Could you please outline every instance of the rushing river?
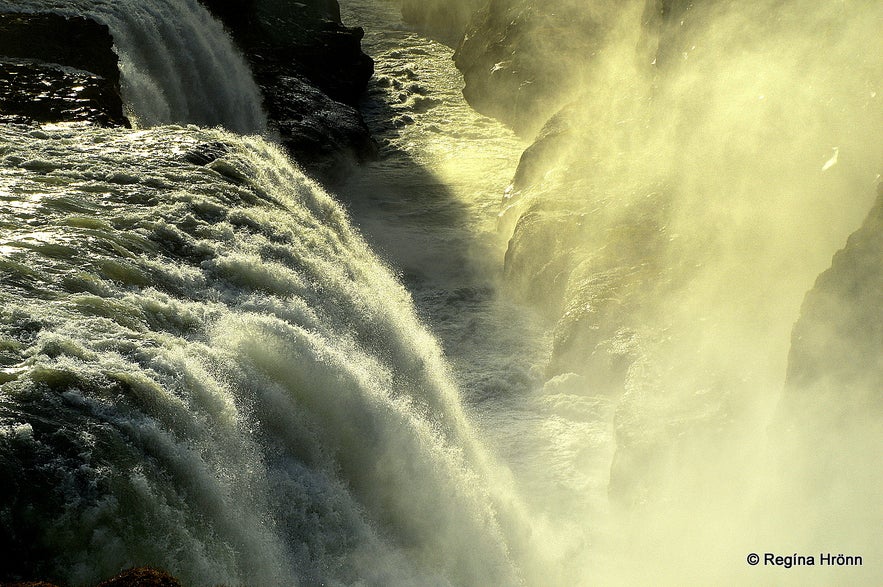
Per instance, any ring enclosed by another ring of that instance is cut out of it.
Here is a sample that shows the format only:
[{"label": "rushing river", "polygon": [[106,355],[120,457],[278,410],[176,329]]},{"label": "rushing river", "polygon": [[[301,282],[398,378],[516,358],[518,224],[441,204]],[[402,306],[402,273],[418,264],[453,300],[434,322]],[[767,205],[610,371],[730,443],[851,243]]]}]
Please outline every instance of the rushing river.
[{"label": "rushing river", "polygon": [[[380,159],[357,170],[333,195],[306,177],[268,138],[258,135],[267,127],[247,68],[222,29],[196,1],[151,2],[88,3],[90,13],[117,34],[126,103],[139,128],[132,130],[50,125],[42,127],[0,126],[0,576],[88,585],[135,564],[164,567],[190,585],[531,585],[708,583],[751,578],[744,554],[766,545],[742,541],[748,533],[731,502],[708,499],[702,507],[726,509],[718,526],[668,511],[663,503],[621,511],[607,497],[614,452],[614,397],[589,394],[576,374],[549,376],[552,322],[512,296],[501,275],[512,226],[499,222],[501,200],[526,144],[500,124],[474,112],[461,98],[462,79],[451,61],[452,49],[411,31],[399,18],[397,2],[362,0],[341,1],[344,24],[366,28],[363,48],[376,60],[376,73],[360,106],[380,148]],[[61,12],[82,12],[81,0],[50,4]],[[762,457],[744,459],[764,473]]]},{"label": "rushing river", "polygon": [[[242,110],[239,89],[216,94],[217,112],[176,111],[176,71],[162,66],[148,71],[171,110],[168,118],[138,100],[138,73],[124,67],[127,100],[143,130],[99,129],[77,126],[0,128],[0,304],[0,450],[3,575],[78,584],[97,581],[131,565],[160,565],[192,585],[391,584],[518,583],[521,572],[511,537],[528,535],[525,515],[464,412],[457,387],[436,340],[419,321],[409,294],[352,228],[342,207],[262,138],[159,123],[194,120],[254,130],[252,111]],[[149,31],[173,31],[183,42],[166,48],[163,34],[137,36],[121,53],[160,57],[177,50],[206,79],[237,84],[226,69],[237,59],[219,26],[195,3],[185,5],[185,16],[158,3],[130,13]],[[116,32],[127,28],[113,7],[100,5],[94,13]]]},{"label": "rushing river", "polygon": [[341,3],[344,22],[366,27],[364,49],[376,59],[375,73],[361,106],[372,132],[381,144],[381,160],[357,171],[340,192],[368,241],[393,265],[413,294],[419,314],[431,325],[453,367],[467,409],[489,450],[513,472],[516,492],[528,505],[537,542],[533,546],[558,575],[546,569],[543,581],[578,581],[591,561],[610,556],[600,548],[587,549],[589,543],[603,541],[609,519],[607,487],[613,451],[612,433],[613,405],[607,397],[585,397],[567,376],[548,380],[544,370],[549,358],[552,324],[537,314],[535,309],[515,301],[501,282],[505,252],[512,231],[500,222],[503,196],[526,144],[502,124],[474,112],[462,97],[463,78],[452,61],[453,49],[414,32],[401,22],[397,4],[350,0]]}]

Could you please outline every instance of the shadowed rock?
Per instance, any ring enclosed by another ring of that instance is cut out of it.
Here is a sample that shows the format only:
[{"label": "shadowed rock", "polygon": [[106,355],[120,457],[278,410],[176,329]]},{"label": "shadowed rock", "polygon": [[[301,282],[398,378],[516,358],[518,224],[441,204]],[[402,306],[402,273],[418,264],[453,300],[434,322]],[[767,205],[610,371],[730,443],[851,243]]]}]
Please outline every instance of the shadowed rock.
[{"label": "shadowed rock", "polygon": [[285,4],[259,0],[236,2],[228,0],[201,0],[224,23],[249,60],[255,79],[264,96],[264,102],[271,124],[290,153],[307,172],[321,181],[332,183],[340,179],[347,167],[377,157],[377,147],[355,106],[373,73],[373,61],[361,51],[362,28],[344,27],[341,22],[337,0],[316,0]]},{"label": "shadowed rock", "polygon": [[103,126],[128,126],[119,92],[119,74],[117,56],[113,50],[113,40],[107,27],[87,18],[45,14],[2,13],[0,17],[0,122],[27,123],[70,122],[87,122]]}]

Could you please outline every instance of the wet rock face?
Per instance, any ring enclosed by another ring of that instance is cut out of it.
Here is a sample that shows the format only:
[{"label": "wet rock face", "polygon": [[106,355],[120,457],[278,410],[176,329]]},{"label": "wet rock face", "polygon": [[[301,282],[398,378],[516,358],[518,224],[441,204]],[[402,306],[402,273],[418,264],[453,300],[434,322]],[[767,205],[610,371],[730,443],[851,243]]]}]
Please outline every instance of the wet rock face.
[{"label": "wet rock face", "polygon": [[883,411],[883,261],[883,184],[880,184],[876,203],[861,228],[850,236],[845,247],[834,256],[831,267],[819,276],[813,288],[806,296],[799,319],[793,331],[785,391],[780,408],[782,419],[796,420],[798,426],[811,426],[802,433],[819,432],[833,434],[840,424],[848,422],[852,425],[880,422]]},{"label": "wet rock face", "polygon": [[586,8],[585,3],[572,0],[556,0],[540,8],[535,0],[491,0],[473,16],[465,35],[455,54],[455,61],[465,78],[464,96],[476,110],[499,119],[524,135],[532,135],[551,116],[573,97],[573,92],[580,86],[587,67],[602,45],[605,15]]},{"label": "wet rock face", "polygon": [[303,78],[294,76],[279,76],[276,80],[272,93],[267,93],[266,106],[271,117],[276,121],[282,142],[298,163],[308,169],[318,178],[333,183],[344,178],[353,164],[360,164],[377,156],[377,146],[359,112],[353,107],[334,101]]},{"label": "wet rock face", "polygon": [[334,100],[354,106],[367,86],[367,82],[373,74],[373,60],[361,51],[361,41],[365,32],[359,27],[349,28],[328,19],[313,23],[314,27],[305,26],[301,23],[277,23],[279,28],[267,33],[258,33],[259,37],[247,45],[247,54],[259,85],[264,85],[279,75],[298,75],[307,79]]},{"label": "wet rock face", "polygon": [[267,0],[200,0],[228,28],[250,62],[261,86],[269,85],[275,75],[298,75],[306,78],[334,100],[355,106],[373,72],[373,61],[361,51],[360,43],[365,31],[358,27],[345,27],[341,22],[339,3],[335,0],[307,0],[303,2],[290,3]]},{"label": "wet rock face", "polygon": [[91,72],[106,79],[112,83],[119,83],[117,56],[113,51],[113,42],[108,27],[85,17],[66,17],[56,14],[0,13],[0,55],[56,63]]},{"label": "wet rock face", "polygon": [[341,22],[337,0],[312,0],[294,3],[253,0],[238,2],[231,0],[201,0],[229,29],[249,61],[256,81],[264,96],[264,102],[272,125],[289,151],[308,173],[321,181],[332,183],[341,178],[347,166],[374,158],[378,150],[363,120],[355,108],[373,73],[373,61],[361,51],[362,28],[344,27]]},{"label": "wet rock face", "polygon": [[89,122],[102,126],[128,126],[127,120],[123,117],[119,96],[107,85],[107,80],[88,71],[69,68],[55,64],[24,60],[5,60],[0,57],[0,122],[7,123]]},{"label": "wet rock face", "polygon": [[0,17],[0,122],[31,123],[62,122],[87,122],[103,126],[128,126],[119,92],[119,74],[117,56],[113,50],[113,40],[107,27],[87,18],[62,16],[55,14],[34,14],[2,13]]}]

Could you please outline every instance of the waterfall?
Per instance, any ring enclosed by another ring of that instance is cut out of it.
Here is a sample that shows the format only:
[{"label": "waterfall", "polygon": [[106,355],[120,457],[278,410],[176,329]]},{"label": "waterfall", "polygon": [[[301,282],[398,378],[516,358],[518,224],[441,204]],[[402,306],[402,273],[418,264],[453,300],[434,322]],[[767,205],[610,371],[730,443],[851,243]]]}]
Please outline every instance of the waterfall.
[{"label": "waterfall", "polygon": [[[838,409],[849,386],[815,363],[852,363],[841,372],[863,377],[863,361],[848,343],[830,353],[832,322],[876,359],[878,329],[852,326],[870,312],[828,317],[844,303],[827,293],[849,289],[849,300],[874,300],[879,248],[857,256],[871,238],[854,236],[815,286],[792,338],[788,336],[804,293],[866,211],[881,158],[877,118],[880,64],[873,8],[858,1],[812,7],[804,0],[759,7],[743,3],[599,2],[623,18],[597,56],[579,49],[574,63],[593,62],[585,94],[553,118],[532,146],[464,103],[450,48],[420,36],[401,22],[397,2],[347,0],[342,20],[365,27],[364,47],[378,62],[361,107],[381,155],[339,184],[340,204],[266,138],[258,88],[226,32],[196,0],[0,0],[0,9],[86,14],[110,27],[119,54],[124,98],[134,129],[62,124],[0,126],[0,581],[47,580],[63,585],[91,585],[131,566],[160,566],[190,586],[716,584],[778,582],[793,584],[881,583],[871,552],[881,528],[873,449],[880,438],[844,422],[847,441],[829,447],[778,431],[796,446],[780,458],[766,424],[779,395],[789,346],[808,357],[787,377],[796,411],[822,412],[796,377],[812,379]],[[507,34],[522,35],[531,14],[541,14],[541,46],[556,58],[568,50],[565,12],[491,2]],[[767,557],[799,560],[824,554],[868,563],[771,569]],[[635,47],[665,48],[670,61],[636,62]],[[829,458],[862,482],[854,484],[815,466]],[[481,72],[498,76],[526,73],[501,61]],[[645,15],[668,17],[645,36]],[[529,42],[514,60],[535,65]],[[702,41],[674,45],[674,30]],[[577,15],[593,6],[560,0]],[[494,32],[491,48],[511,49]]]},{"label": "waterfall", "polygon": [[146,131],[0,129],[3,240],[0,244],[0,453],[2,546],[17,571],[78,584],[101,579],[132,563],[166,567],[188,584],[279,585],[297,583],[510,584],[518,580],[504,536],[502,501],[487,490],[493,471],[469,428],[437,343],[416,318],[409,295],[353,231],[342,208],[292,166],[274,145],[224,132],[165,127]]},{"label": "waterfall", "polygon": [[205,126],[221,126],[239,133],[263,133],[266,129],[266,119],[262,109],[260,92],[244,59],[222,27],[197,0],[125,2],[71,0],[50,5],[40,0],[25,0],[21,2],[0,1],[0,9],[10,11],[51,11],[66,14],[89,16],[109,26],[120,60],[122,92],[128,115],[135,126],[148,127],[165,124],[190,123]]}]

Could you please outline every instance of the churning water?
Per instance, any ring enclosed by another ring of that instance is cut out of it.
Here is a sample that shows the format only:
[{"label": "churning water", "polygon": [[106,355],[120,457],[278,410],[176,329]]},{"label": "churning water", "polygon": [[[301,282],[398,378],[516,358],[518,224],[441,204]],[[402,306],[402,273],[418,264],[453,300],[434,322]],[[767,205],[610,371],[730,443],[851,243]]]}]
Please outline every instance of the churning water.
[{"label": "churning water", "polygon": [[[742,505],[702,523],[711,508],[728,509],[734,502],[709,500],[695,521],[669,513],[663,502],[626,512],[611,511],[607,495],[613,449],[614,398],[584,393],[585,378],[572,374],[547,378],[551,324],[498,291],[508,235],[497,230],[500,200],[525,145],[499,124],[474,113],[460,98],[461,79],[450,61],[450,49],[406,30],[390,2],[344,1],[344,21],[368,28],[365,44],[378,66],[362,108],[381,146],[382,159],[357,172],[339,189],[344,206],[301,173],[277,147],[254,135],[266,128],[255,83],[222,29],[197,2],[52,3],[29,0],[28,6],[91,14],[111,27],[121,57],[125,98],[139,130],[58,126],[0,128],[0,568],[5,576],[88,584],[132,565],[160,565],[191,585],[477,585],[618,584],[752,581],[744,554],[766,545],[747,541]],[[743,463],[718,463],[709,470],[742,470]],[[760,476],[768,472],[762,459],[747,459]],[[688,495],[721,489],[711,482]],[[634,438],[652,434],[636,425]]]},{"label": "churning water", "polygon": [[515,576],[487,480],[492,471],[470,431],[436,342],[415,317],[409,296],[351,228],[341,207],[299,173],[273,145],[216,131],[167,127],[144,131],[2,129],[2,379],[2,457],[5,549],[19,572],[42,572],[75,582],[94,580],[127,564],[152,563],[170,568],[188,582],[266,585],[302,581],[434,582],[448,576],[464,583],[510,581]]},{"label": "churning water", "polygon": [[264,128],[253,83],[220,27],[194,2],[90,6],[90,13],[109,24],[119,44],[128,107],[144,130],[5,127],[0,132],[2,226],[0,295],[2,299],[0,441],[4,575],[92,582],[133,564],[165,567],[189,584],[272,585],[367,582],[374,584],[512,583],[519,580],[507,537],[524,524],[522,514],[503,489],[506,485],[472,433],[439,346],[415,315],[410,295],[353,231],[342,208],[266,141],[192,127],[155,126],[180,120],[251,132]]}]

